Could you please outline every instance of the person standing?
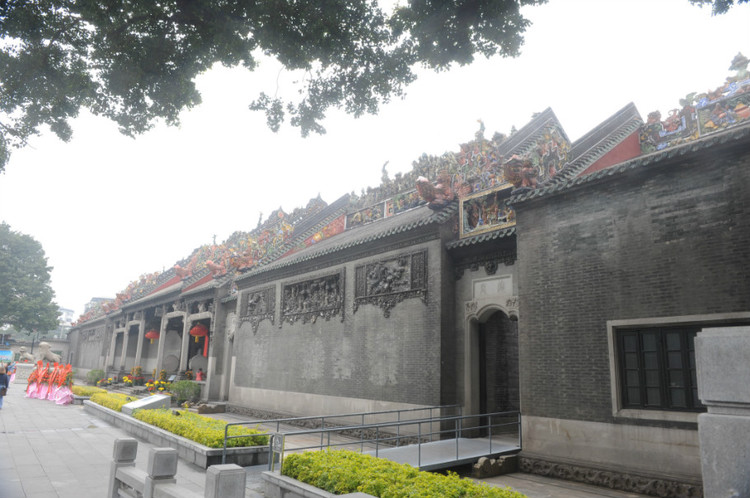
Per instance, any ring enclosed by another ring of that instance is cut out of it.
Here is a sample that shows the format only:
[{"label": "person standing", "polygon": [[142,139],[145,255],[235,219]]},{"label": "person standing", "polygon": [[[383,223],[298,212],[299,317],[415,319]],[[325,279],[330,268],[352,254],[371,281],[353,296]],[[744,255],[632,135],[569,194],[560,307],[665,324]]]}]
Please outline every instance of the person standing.
[{"label": "person standing", "polygon": [[6,374],[9,378],[9,383],[13,383],[16,373],[17,368],[17,364],[16,362],[12,362],[7,366],[6,370]]},{"label": "person standing", "polygon": [[6,369],[4,366],[0,366],[0,409],[2,409],[3,401],[4,398],[7,393],[9,383],[9,379],[6,373]]}]

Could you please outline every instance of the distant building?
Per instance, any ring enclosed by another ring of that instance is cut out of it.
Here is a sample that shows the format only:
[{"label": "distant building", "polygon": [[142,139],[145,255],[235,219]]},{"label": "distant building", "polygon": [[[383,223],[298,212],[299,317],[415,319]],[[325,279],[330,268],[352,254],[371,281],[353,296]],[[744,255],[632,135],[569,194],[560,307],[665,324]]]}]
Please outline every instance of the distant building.
[{"label": "distant building", "polygon": [[58,322],[58,326],[55,330],[52,335],[57,338],[65,339],[74,319],[74,310],[66,308],[59,308],[60,316]]}]

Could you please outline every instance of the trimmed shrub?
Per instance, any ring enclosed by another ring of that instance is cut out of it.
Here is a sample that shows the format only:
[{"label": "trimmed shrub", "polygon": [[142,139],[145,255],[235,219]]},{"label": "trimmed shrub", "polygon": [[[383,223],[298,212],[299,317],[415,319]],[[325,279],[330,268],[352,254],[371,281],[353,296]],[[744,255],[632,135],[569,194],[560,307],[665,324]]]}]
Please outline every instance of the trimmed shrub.
[{"label": "trimmed shrub", "polygon": [[111,393],[104,391],[105,392],[96,393],[91,396],[90,401],[115,411],[120,412],[122,407],[127,403],[138,400],[139,398],[119,393]]},{"label": "trimmed shrub", "polygon": [[107,377],[104,371],[99,369],[95,369],[91,370],[87,373],[87,382],[91,385],[96,385],[98,381]]},{"label": "trimmed shrub", "polygon": [[[212,448],[223,448],[224,434],[226,423],[220,420],[204,417],[185,410],[157,409],[141,410],[134,411],[133,417],[144,422]],[[229,430],[229,435],[240,435],[249,434],[251,436],[227,440],[227,447],[259,446],[268,445],[268,435],[257,429],[251,429],[240,426],[232,426]]]},{"label": "trimmed shrub", "polygon": [[342,494],[362,492],[378,497],[419,497],[504,498],[524,498],[526,496],[509,488],[491,487],[485,484],[461,478],[456,474],[451,472],[445,475],[421,471],[407,464],[401,464],[359,453],[341,450],[342,451],[319,451],[289,454],[285,456],[282,469],[282,474],[334,494]]},{"label": "trimmed shrub", "polygon": [[186,401],[195,402],[200,398],[201,389],[201,385],[190,380],[181,380],[171,384],[170,390],[175,396],[178,403],[182,403]]},{"label": "trimmed shrub", "polygon": [[107,392],[104,389],[93,386],[84,386],[74,385],[70,388],[74,395],[81,396],[91,396],[94,394]]}]

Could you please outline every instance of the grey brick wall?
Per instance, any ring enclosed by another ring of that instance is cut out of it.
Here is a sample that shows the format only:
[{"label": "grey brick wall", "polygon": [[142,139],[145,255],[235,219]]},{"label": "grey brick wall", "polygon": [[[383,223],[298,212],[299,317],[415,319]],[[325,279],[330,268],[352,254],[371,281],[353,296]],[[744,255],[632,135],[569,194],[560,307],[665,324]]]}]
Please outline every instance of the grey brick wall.
[{"label": "grey brick wall", "polygon": [[[418,404],[439,404],[441,376],[441,246],[438,239],[427,243],[381,253],[308,273],[299,273],[289,280],[310,279],[338,271],[344,266],[346,292],[343,323],[340,316],[305,323],[301,321],[280,324],[278,317],[273,325],[268,319],[261,322],[256,333],[247,321],[242,324],[235,339],[234,355],[238,356],[234,381],[237,386]],[[390,318],[385,318],[383,309],[373,304],[360,305],[357,311],[353,313],[354,273],[355,266],[411,252],[428,249],[428,291],[426,304],[418,297],[405,299],[390,310]],[[278,315],[281,280],[276,282]]]},{"label": "grey brick wall", "polygon": [[750,311],[750,154],[737,148],[724,152],[710,150],[684,158],[669,159],[557,194],[517,205],[522,409],[528,415],[598,421],[611,421],[610,377],[606,322],[612,320]]}]

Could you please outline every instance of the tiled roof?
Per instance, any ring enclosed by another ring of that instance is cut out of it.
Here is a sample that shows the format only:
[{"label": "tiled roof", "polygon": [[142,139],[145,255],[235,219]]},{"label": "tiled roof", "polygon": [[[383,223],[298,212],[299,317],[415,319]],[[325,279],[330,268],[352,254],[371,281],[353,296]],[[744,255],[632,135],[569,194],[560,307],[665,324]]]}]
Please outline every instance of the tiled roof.
[{"label": "tiled roof", "polygon": [[646,155],[624,162],[618,165],[583,176],[573,178],[567,181],[551,185],[534,190],[522,192],[511,196],[510,203],[515,206],[526,201],[556,194],[577,186],[596,181],[605,177],[620,174],[632,170],[647,167],[661,161],[698,152],[720,144],[724,144],[733,142],[746,141],[750,139],[750,122],[743,125],[710,135],[699,139]]},{"label": "tiled roof", "polygon": [[373,223],[352,229],[329,239],[322,241],[299,252],[271,263],[252,270],[236,279],[238,281],[270,271],[312,260],[350,248],[362,245],[397,234],[407,232],[426,225],[443,223],[458,211],[458,203],[455,201],[441,211],[432,211],[426,206],[421,206],[392,217]]},{"label": "tiled roof", "polygon": [[569,155],[570,161],[559,173],[549,181],[548,185],[559,183],[569,180],[579,175],[595,162],[639,128],[643,122],[634,104],[630,103],[572,144]]},{"label": "tiled roof", "polygon": [[516,226],[484,233],[450,242],[445,246],[449,250],[469,246],[489,241],[512,236],[516,233]]},{"label": "tiled roof", "polygon": [[511,155],[524,155],[531,148],[536,146],[537,139],[545,130],[547,125],[551,122],[557,125],[563,135],[569,140],[551,108],[548,108],[535,116],[529,123],[513,134],[498,146],[497,150],[498,154],[507,158]]}]

